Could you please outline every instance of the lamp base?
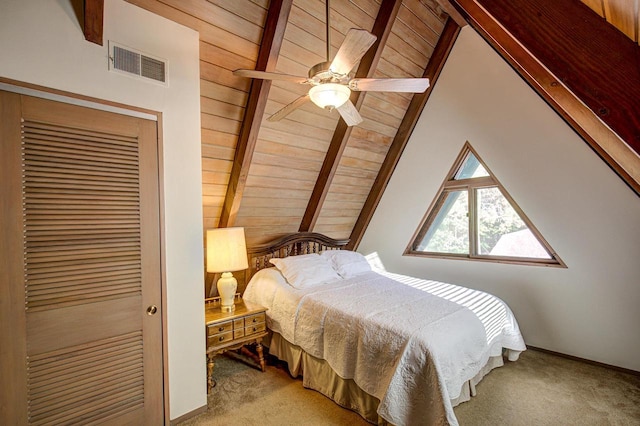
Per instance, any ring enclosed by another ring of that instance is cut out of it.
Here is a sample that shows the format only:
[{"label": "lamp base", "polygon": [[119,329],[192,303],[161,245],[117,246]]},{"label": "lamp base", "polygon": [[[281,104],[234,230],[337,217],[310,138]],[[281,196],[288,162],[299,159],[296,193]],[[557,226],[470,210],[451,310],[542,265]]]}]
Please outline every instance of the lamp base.
[{"label": "lamp base", "polygon": [[221,308],[221,312],[228,312],[226,313],[234,312],[235,310],[235,304],[229,306],[225,306],[221,305],[220,310]]},{"label": "lamp base", "polygon": [[224,272],[221,276],[217,283],[218,293],[220,297],[221,311],[224,312],[233,312],[235,309],[234,298],[235,300],[235,294],[237,287],[237,280],[233,276],[231,272]]}]

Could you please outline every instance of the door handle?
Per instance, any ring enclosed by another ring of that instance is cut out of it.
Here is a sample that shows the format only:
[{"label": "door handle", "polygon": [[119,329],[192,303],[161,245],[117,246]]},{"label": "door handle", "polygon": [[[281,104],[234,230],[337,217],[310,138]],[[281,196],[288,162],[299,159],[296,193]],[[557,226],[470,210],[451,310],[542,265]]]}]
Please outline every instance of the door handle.
[{"label": "door handle", "polygon": [[151,316],[155,314],[156,313],[158,309],[156,305],[150,305],[147,309],[146,311],[149,316]]}]

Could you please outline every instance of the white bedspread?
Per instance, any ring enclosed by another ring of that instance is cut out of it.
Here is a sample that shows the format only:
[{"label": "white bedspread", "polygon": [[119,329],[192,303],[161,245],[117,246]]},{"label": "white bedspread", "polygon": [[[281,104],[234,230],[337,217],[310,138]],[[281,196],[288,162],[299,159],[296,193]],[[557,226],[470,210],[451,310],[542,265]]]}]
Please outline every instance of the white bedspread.
[{"label": "white bedspread", "polygon": [[381,400],[377,413],[389,422],[398,425],[424,424],[429,412],[438,411],[446,413],[445,423],[458,424],[450,401],[459,396],[463,383],[474,377],[492,356],[500,355],[503,347],[520,352],[526,349],[515,319],[507,305],[499,299],[486,293],[440,282],[420,280],[395,274],[370,272],[345,280],[335,281],[305,290],[296,290],[289,286],[276,269],[259,271],[247,288],[243,298],[268,307],[268,326],[314,357],[326,360],[336,373],[343,378],[352,379],[366,392]]}]

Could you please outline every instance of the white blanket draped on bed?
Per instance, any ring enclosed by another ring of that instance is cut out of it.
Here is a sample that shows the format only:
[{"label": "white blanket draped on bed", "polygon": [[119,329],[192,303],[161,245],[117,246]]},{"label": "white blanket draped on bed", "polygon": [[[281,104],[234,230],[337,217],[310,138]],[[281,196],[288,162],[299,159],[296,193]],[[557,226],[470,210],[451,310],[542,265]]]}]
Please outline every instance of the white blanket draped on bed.
[{"label": "white blanket draped on bed", "polygon": [[280,272],[267,270],[258,273],[245,292],[244,298],[267,306],[270,328],[314,357],[326,360],[340,377],[354,380],[360,388],[380,400],[378,414],[395,425],[420,424],[434,408],[445,410],[448,424],[458,424],[450,401],[459,396],[463,383],[475,376],[492,356],[500,355],[503,347],[520,352],[526,348],[515,319],[507,305],[499,299],[486,293],[440,282],[420,280],[395,274],[368,272],[349,279],[332,282],[304,290],[293,289],[280,278],[273,280]]}]

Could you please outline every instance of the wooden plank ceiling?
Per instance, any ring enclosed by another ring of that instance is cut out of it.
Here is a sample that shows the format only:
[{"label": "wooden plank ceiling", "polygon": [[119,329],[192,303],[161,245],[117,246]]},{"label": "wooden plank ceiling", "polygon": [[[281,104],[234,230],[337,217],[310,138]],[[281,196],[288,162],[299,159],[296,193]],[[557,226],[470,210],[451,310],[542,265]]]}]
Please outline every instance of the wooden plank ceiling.
[{"label": "wooden plank ceiling", "polygon": [[640,11],[637,0],[580,0],[585,4],[628,37],[640,45]]},{"label": "wooden plank ceiling", "polygon": [[[299,230],[304,219],[307,229],[342,238],[349,237],[413,97],[405,93],[360,92],[358,101],[364,122],[358,126],[340,130],[338,111],[328,112],[308,103],[279,122],[266,121],[270,115],[308,91],[308,86],[279,81],[270,84],[263,114],[254,118],[258,125],[243,131],[243,118],[251,106],[250,91],[260,91],[248,79],[235,77],[231,72],[236,69],[269,69],[277,72],[306,76],[310,67],[325,60],[325,0],[270,1],[266,0],[129,0],[135,4],[200,32],[201,109],[204,229],[220,226],[245,226],[248,245],[257,244],[282,234]],[[386,40],[369,75],[384,78],[422,77],[444,28],[448,16],[435,0],[384,1],[380,0],[331,0],[331,58],[335,54],[349,28],[361,28],[373,32],[376,19],[385,21],[381,28],[376,29]],[[277,2],[281,13],[288,14],[280,48],[275,58],[261,51],[263,32],[270,30],[272,38],[274,29],[265,29],[269,11]],[[332,147],[336,160],[335,164],[323,166],[333,140],[340,136],[344,141]],[[244,164],[233,164],[239,140],[246,150]],[[242,195],[234,202],[224,200],[238,193]],[[257,67],[261,53],[265,58]]]},{"label": "wooden plank ceiling", "polygon": [[[353,100],[365,121],[358,126],[347,128],[336,112],[324,111],[309,102],[279,122],[266,121],[269,116],[308,91],[308,86],[287,82],[252,81],[232,75],[235,69],[257,69],[306,76],[310,67],[325,60],[325,0],[127,0],[134,4],[198,31],[200,35],[200,67],[204,229],[226,226],[245,226],[248,245],[259,244],[279,235],[300,230],[321,232],[337,238],[352,238],[357,245],[428,95],[372,92],[351,94]],[[331,58],[350,28],[361,28],[376,33],[378,41],[354,70],[359,76],[390,77],[436,77],[467,14],[458,1],[433,0],[331,0]],[[638,12],[635,0],[581,0],[634,41],[638,43]]]}]

